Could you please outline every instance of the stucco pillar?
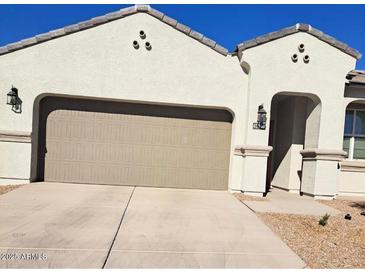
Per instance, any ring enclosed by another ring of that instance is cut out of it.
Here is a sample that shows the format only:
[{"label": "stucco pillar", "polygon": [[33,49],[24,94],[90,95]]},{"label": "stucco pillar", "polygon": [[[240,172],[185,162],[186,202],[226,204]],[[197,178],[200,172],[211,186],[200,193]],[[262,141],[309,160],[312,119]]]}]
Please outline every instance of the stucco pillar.
[{"label": "stucco pillar", "polygon": [[346,152],[341,150],[319,149],[305,149],[300,152],[303,157],[303,167],[302,176],[301,193],[320,199],[332,199],[336,197],[338,190],[340,172],[340,163],[346,155]]},{"label": "stucco pillar", "polygon": [[10,131],[6,131],[2,130],[0,132],[0,185],[16,184],[20,184],[29,183],[30,179],[30,172],[31,150],[31,132]]},{"label": "stucco pillar", "polygon": [[242,192],[249,195],[258,196],[262,196],[266,191],[266,176],[267,160],[269,153],[273,150],[271,146],[244,145],[235,147],[235,154],[243,157],[242,187]]}]

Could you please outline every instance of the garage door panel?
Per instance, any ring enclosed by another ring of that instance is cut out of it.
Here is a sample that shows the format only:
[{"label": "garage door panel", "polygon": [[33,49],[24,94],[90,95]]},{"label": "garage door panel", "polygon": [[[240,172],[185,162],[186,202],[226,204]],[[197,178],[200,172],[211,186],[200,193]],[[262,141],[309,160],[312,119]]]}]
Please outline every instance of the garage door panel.
[{"label": "garage door panel", "polygon": [[223,122],[123,114],[65,110],[52,111],[47,119],[46,142],[45,181],[104,184],[190,188],[213,189],[227,189],[230,151],[231,126],[230,122]]},{"label": "garage door panel", "polygon": [[225,151],[174,147],[168,147],[137,145],[131,146],[127,144],[115,144],[75,143],[71,141],[65,142],[57,141],[52,143],[52,152],[47,155],[47,161],[70,161],[77,165],[80,161],[87,162],[95,162],[101,165],[105,162],[122,166],[123,164],[128,163],[137,165],[156,166],[174,167],[191,168],[226,169],[226,164],[229,160],[229,156]]},{"label": "garage door panel", "polygon": [[[52,176],[57,177],[57,182],[85,183],[96,184],[127,185],[165,187],[188,188],[215,189],[226,189],[221,183],[227,181],[228,172],[223,170],[202,169],[184,168],[174,168],[155,166],[146,166],[130,165],[120,166],[115,164],[101,165],[90,162],[76,165],[72,162],[49,161],[48,166],[48,171],[52,172]],[[164,185],[160,182],[166,182]]]},{"label": "garage door panel", "polygon": [[[163,145],[187,145],[211,148],[219,148],[226,149],[230,144],[230,125],[229,123],[214,127],[208,127],[204,124],[210,121],[202,121],[194,127],[178,125],[169,128],[169,123],[162,124],[137,124],[139,119],[129,124],[121,124],[121,121],[116,121],[112,123],[103,122],[95,119],[87,119],[87,115],[82,119],[74,119],[70,120],[64,113],[60,120],[56,118],[51,119],[53,114],[47,123],[51,123],[57,119],[57,126],[47,127],[47,135],[48,139],[57,138],[73,140],[83,138],[84,141],[108,141],[122,143],[137,143]],[[168,118],[162,118],[156,117],[156,119],[162,119],[171,120]],[[216,138],[210,138],[214,134]],[[219,122],[213,122],[216,124]]]},{"label": "garage door panel", "polygon": [[57,128],[48,127],[47,138],[50,142],[59,140],[63,142],[66,141],[74,142],[78,140],[83,140],[83,142],[102,143],[109,142],[107,143],[137,144],[165,146],[194,147],[202,148],[227,150],[230,146],[230,134],[227,130],[219,129],[183,128],[170,128],[164,127],[160,128],[137,125],[133,125],[129,127],[124,125],[113,125],[107,126],[102,124],[90,125],[81,122],[79,123],[62,121]]}]

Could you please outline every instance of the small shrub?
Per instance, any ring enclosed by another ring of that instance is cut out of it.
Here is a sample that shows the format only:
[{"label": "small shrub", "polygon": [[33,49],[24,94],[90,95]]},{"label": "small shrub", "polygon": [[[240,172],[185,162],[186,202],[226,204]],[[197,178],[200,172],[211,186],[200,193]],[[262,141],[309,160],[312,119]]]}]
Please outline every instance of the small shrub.
[{"label": "small shrub", "polygon": [[319,225],[323,226],[327,225],[329,217],[330,217],[330,215],[326,213],[326,214],[322,216],[319,220]]}]

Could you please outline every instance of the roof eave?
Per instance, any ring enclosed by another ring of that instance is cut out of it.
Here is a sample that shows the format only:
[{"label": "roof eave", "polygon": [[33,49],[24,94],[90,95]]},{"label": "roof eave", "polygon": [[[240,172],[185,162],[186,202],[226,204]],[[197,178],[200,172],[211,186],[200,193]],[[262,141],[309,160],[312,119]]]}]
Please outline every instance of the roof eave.
[{"label": "roof eave", "polygon": [[355,49],[350,47],[346,44],[328,35],[317,29],[312,27],[310,24],[299,23],[294,26],[289,27],[281,29],[282,30],[272,32],[241,43],[236,46],[235,52],[243,51],[247,49],[255,47],[292,34],[300,32],[305,32],[332,46],[353,57],[359,60],[362,56],[360,52]]}]

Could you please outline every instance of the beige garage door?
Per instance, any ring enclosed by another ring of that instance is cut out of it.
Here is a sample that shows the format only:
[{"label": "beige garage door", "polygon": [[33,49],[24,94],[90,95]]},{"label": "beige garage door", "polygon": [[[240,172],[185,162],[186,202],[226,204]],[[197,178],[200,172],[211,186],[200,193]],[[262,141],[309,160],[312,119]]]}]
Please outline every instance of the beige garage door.
[{"label": "beige garage door", "polygon": [[164,187],[210,189],[222,190],[228,188],[228,174],[230,153],[231,123],[224,121],[215,121],[122,114],[69,110],[54,110],[48,115],[46,133],[46,147],[44,181],[101,184]]}]

